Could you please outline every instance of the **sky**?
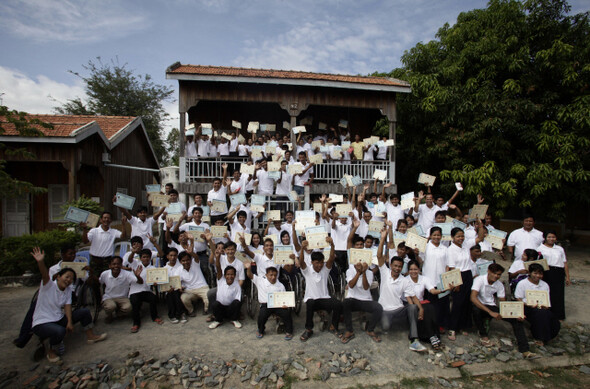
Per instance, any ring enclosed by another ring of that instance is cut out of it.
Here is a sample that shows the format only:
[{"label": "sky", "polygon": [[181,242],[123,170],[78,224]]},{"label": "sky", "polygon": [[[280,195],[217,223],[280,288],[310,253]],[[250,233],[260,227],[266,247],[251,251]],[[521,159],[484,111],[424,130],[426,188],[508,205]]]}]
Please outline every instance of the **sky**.
[{"label": "sky", "polygon": [[[437,30],[446,23],[454,24],[459,13],[476,8],[485,8],[487,1],[476,0],[225,0],[1,0],[0,5],[0,82],[0,103],[12,109],[34,113],[53,113],[53,108],[70,99],[85,96],[83,81],[69,71],[87,74],[83,65],[99,57],[103,60],[124,64],[136,74],[149,74],[156,83],[174,88],[177,97],[177,81],[165,79],[165,68],[178,61],[184,64],[244,67],[364,75],[377,71],[386,72],[401,66],[400,57],[418,43],[433,40]],[[166,127],[178,126],[177,101],[166,102],[166,109],[171,115]],[[590,10],[590,0],[571,0],[572,14]]]}]

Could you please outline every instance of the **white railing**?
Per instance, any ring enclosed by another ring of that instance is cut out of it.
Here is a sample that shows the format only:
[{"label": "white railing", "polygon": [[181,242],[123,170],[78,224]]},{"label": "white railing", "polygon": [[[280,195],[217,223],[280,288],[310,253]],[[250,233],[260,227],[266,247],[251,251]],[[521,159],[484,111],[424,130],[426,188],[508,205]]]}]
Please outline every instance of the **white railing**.
[{"label": "white railing", "polygon": [[[316,165],[314,167],[315,180],[319,183],[339,183],[341,178],[345,175],[358,176],[365,182],[369,181],[373,181],[373,174],[376,169],[384,170],[388,171],[388,177],[387,182],[395,183],[395,162],[387,161],[353,161],[349,164],[344,164],[341,162],[328,161],[324,163]],[[217,177],[221,178],[223,171],[222,166],[225,162],[230,166],[229,170],[232,171],[234,167],[239,169],[240,164],[246,162],[246,158],[239,157],[219,159],[206,159],[188,158],[180,157],[180,182],[193,182],[208,181]]]}]

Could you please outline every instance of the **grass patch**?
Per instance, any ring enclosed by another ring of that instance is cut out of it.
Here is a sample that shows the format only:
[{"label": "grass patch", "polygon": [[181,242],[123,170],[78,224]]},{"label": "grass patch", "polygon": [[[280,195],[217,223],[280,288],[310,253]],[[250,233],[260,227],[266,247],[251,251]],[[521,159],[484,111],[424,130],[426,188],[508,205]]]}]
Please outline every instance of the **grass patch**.
[{"label": "grass patch", "polygon": [[432,385],[431,381],[427,378],[419,378],[415,379],[409,378],[403,378],[400,383],[398,387],[407,388],[415,388],[420,387],[427,388],[432,386]]}]

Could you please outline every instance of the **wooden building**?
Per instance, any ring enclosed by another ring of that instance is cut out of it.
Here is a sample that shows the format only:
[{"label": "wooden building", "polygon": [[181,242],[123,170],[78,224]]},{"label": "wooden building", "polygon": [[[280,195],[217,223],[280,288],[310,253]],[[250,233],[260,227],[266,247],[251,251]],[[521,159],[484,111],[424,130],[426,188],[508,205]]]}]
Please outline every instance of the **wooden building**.
[{"label": "wooden building", "polygon": [[120,215],[112,204],[112,197],[117,192],[126,193],[136,198],[136,206],[147,205],[145,185],[157,182],[159,175],[159,165],[140,117],[63,115],[28,115],[54,126],[50,129],[39,127],[45,136],[37,137],[21,137],[13,126],[0,117],[5,132],[0,135],[0,142],[11,148],[23,148],[35,155],[35,159],[26,159],[19,156],[6,155],[0,152],[0,158],[7,160],[6,169],[11,176],[47,189],[48,193],[32,197],[3,199],[0,213],[2,220],[2,236],[15,236],[55,228],[63,221],[61,205],[83,194],[96,200],[117,219]]},{"label": "wooden building", "polygon": [[[289,122],[292,127],[299,124],[305,117],[313,117],[313,122],[308,131],[317,131],[319,121],[335,127],[341,119],[347,120],[352,136],[359,133],[362,138],[370,136],[376,122],[385,116],[389,123],[389,139],[395,139],[397,117],[396,110],[396,93],[411,93],[410,84],[397,79],[275,70],[193,65],[183,65],[177,62],[167,69],[166,76],[179,81],[179,109],[181,134],[188,123],[212,123],[215,129],[229,130],[234,119],[246,125],[250,120],[262,123],[276,124],[277,131],[281,132],[283,120]],[[180,182],[180,190],[186,193],[207,193],[210,185],[197,182]],[[389,154],[389,181],[395,183],[395,147]],[[327,193],[332,186],[314,184],[314,192]],[[180,146],[182,157],[184,145],[181,138]],[[247,136],[244,126],[242,133]]]}]

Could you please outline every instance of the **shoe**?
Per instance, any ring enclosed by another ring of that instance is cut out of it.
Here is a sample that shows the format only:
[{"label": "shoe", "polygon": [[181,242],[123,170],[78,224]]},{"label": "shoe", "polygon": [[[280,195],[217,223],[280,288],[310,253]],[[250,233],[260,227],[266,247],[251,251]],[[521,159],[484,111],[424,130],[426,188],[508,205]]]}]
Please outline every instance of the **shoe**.
[{"label": "shoe", "polygon": [[164,323],[164,322],[161,318],[157,318],[152,321],[156,323],[159,325],[163,325]]},{"label": "shoe", "polygon": [[46,355],[47,360],[51,363],[56,363],[58,364],[62,362],[60,356],[51,357],[48,355]]},{"label": "shoe", "polygon": [[178,319],[174,317],[175,318],[171,318],[169,319],[172,324],[177,324],[179,323],[179,319]]},{"label": "shoe", "polygon": [[258,331],[256,333],[256,338],[259,339],[263,338],[264,335],[265,334]]},{"label": "shoe", "polygon": [[293,335],[289,333],[286,333],[284,339],[287,341],[289,341],[293,339]]},{"label": "shoe", "polygon": [[209,326],[210,329],[214,329],[218,327],[221,323],[216,321],[213,321]]},{"label": "shoe", "polygon": [[131,332],[132,333],[137,333],[139,330],[139,326],[135,325],[133,327],[132,325]]},{"label": "shoe", "polygon": [[179,319],[180,324],[184,324],[189,320],[187,319],[185,314],[182,314],[180,320]]},{"label": "shoe", "polygon": [[87,344],[92,344],[100,342],[106,339],[107,337],[107,333],[104,333],[100,335],[96,338],[94,339],[89,339],[87,340]]},{"label": "shoe", "polygon": [[423,346],[417,339],[410,343],[409,349],[412,351],[421,352],[423,352],[427,350],[425,346]]},{"label": "shoe", "polygon": [[456,332],[453,330],[449,330],[448,333],[448,339],[452,341],[455,341],[456,339]]},{"label": "shoe", "polygon": [[541,358],[541,356],[532,352],[528,351],[526,352],[524,352],[523,355],[524,358],[530,360]]},{"label": "shoe", "polygon": [[233,324],[235,328],[242,328],[242,324],[238,321],[236,320],[231,322],[233,323]]}]

